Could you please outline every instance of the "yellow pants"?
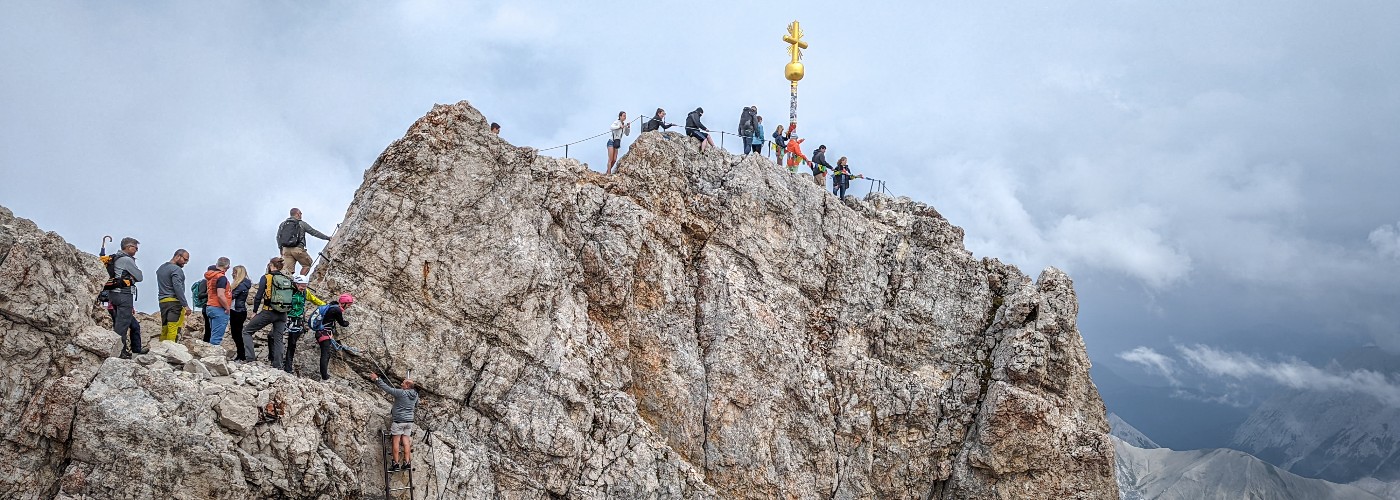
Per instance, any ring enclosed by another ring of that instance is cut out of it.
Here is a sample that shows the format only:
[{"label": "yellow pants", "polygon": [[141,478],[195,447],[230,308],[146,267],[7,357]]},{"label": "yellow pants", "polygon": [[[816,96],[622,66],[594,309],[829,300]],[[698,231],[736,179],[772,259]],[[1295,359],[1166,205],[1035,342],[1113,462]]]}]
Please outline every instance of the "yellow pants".
[{"label": "yellow pants", "polygon": [[170,298],[160,299],[160,311],[162,323],[162,332],[159,340],[174,342],[178,340],[178,335],[184,324],[185,320],[185,310],[177,298]]}]

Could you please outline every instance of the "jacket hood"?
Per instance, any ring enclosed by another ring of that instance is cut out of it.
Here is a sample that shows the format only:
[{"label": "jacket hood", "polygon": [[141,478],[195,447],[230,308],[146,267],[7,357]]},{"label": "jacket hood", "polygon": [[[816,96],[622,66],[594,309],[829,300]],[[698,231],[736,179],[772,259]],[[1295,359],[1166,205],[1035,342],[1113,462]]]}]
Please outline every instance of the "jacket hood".
[{"label": "jacket hood", "polygon": [[224,272],[215,266],[210,266],[204,274],[205,279],[210,282],[211,285],[217,281],[218,277],[223,276]]}]

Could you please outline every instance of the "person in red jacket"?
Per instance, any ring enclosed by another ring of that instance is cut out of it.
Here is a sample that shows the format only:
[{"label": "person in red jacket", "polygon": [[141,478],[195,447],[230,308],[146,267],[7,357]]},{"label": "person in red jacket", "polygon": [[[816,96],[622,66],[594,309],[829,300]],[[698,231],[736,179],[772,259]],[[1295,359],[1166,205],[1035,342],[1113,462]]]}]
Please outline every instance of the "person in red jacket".
[{"label": "person in red jacket", "polygon": [[230,266],[230,260],[226,257],[220,257],[215,265],[211,265],[204,275],[207,289],[208,299],[205,309],[208,315],[210,328],[206,341],[215,345],[220,345],[228,326],[233,302],[232,297],[232,288],[228,279],[225,275]]}]

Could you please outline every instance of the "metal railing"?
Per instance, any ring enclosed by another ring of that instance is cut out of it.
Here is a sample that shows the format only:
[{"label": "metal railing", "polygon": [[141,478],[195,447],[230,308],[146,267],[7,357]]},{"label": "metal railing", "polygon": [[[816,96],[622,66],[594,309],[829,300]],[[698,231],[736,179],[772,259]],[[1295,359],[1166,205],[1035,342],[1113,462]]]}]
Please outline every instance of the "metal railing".
[{"label": "metal railing", "polygon": [[[745,140],[743,154],[751,153],[752,137],[746,137],[720,130],[697,129],[708,135],[718,134],[720,138],[718,148],[725,149],[725,137],[730,136]],[[563,149],[565,158],[569,158],[570,147],[602,137],[610,135],[613,130],[609,130],[583,139],[552,147],[536,149],[540,152]],[[867,194],[879,192],[892,196],[884,180],[862,176],[852,176],[853,179],[864,179],[872,182]],[[760,147],[763,152],[764,157],[777,161],[780,154],[773,141],[765,139]],[[644,119],[649,121],[652,117],[639,113],[625,124],[629,126]],[[682,126],[683,130],[692,131],[692,127]]]}]

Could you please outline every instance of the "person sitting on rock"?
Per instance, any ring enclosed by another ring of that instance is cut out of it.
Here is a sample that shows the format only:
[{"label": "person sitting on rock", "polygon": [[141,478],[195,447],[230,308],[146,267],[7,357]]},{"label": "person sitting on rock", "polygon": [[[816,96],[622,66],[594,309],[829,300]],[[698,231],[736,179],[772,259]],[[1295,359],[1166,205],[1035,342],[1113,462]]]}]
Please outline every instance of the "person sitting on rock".
[{"label": "person sitting on rock", "polygon": [[339,295],[336,303],[321,306],[316,311],[311,322],[311,329],[315,331],[320,353],[319,367],[322,380],[329,380],[328,366],[335,344],[334,339],[337,335],[338,327],[346,327],[350,326],[344,315],[345,311],[353,305],[354,297],[349,293]]},{"label": "person sitting on rock", "polygon": [[699,143],[699,151],[705,152],[705,145],[708,144],[712,150],[714,145],[711,139],[706,131],[708,130],[700,120],[703,114],[703,108],[697,107],[697,109],[688,114],[686,122],[686,135],[696,138]]},{"label": "person sitting on rock", "polygon": [[302,275],[296,275],[292,277],[295,288],[292,307],[288,314],[287,332],[288,336],[285,360],[282,369],[288,373],[293,373],[294,353],[300,338],[308,329],[306,314],[309,309],[305,303],[310,302],[315,308],[326,305],[325,301],[317,297],[308,289],[309,279]]},{"label": "person sitting on rock", "polygon": [[281,257],[273,257],[268,263],[265,274],[260,278],[253,306],[255,315],[243,329],[242,334],[246,352],[245,362],[253,362],[256,358],[253,339],[255,333],[270,324],[272,329],[268,336],[269,360],[273,367],[283,367],[283,337],[286,327],[287,314],[291,309],[294,286],[291,277],[281,271],[285,260]]},{"label": "person sitting on rock", "polygon": [[[411,449],[411,439],[413,428],[414,414],[419,398],[414,382],[410,379],[403,380],[400,390],[393,388],[380,379],[376,373],[368,373],[369,378],[380,388],[394,397],[394,401],[391,411],[391,417],[392,423],[390,427],[391,443],[391,463],[388,470],[392,472],[403,470],[412,470]],[[402,461],[398,460],[402,449]]]}]

